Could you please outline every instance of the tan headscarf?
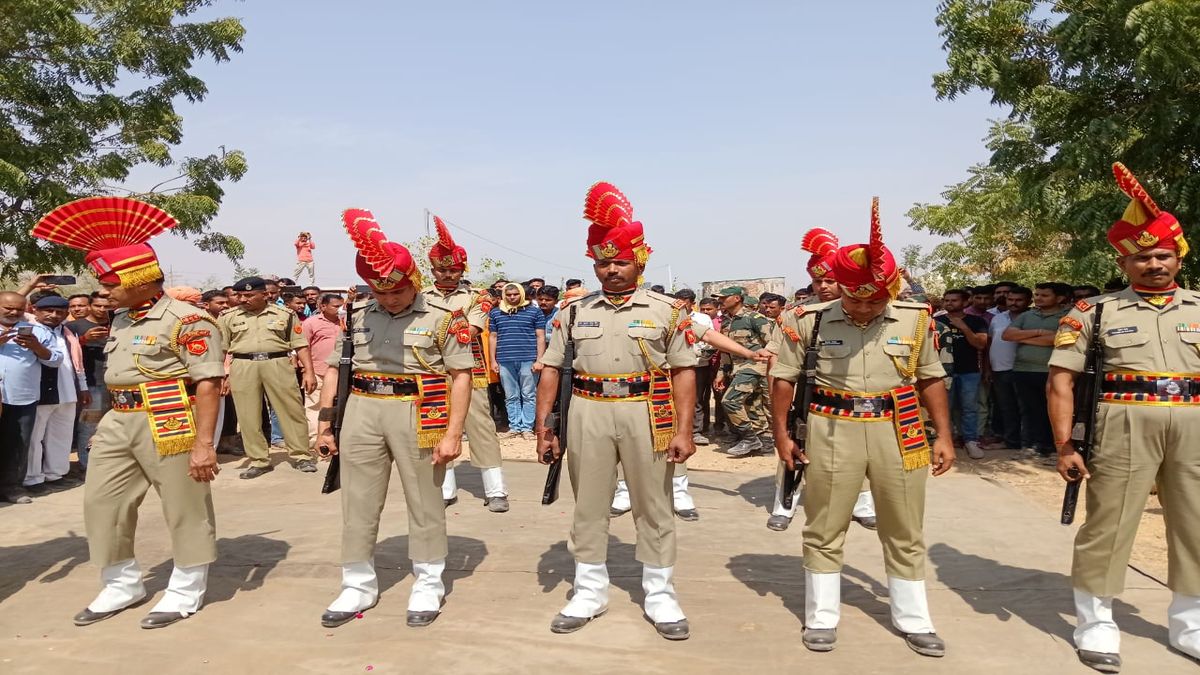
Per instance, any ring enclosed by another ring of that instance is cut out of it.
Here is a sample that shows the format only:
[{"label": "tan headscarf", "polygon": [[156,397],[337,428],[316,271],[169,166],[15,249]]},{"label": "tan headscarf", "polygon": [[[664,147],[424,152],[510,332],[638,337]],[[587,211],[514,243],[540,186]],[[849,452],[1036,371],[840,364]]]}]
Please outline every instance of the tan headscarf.
[{"label": "tan headscarf", "polygon": [[[508,283],[503,288],[498,309],[506,313],[513,313],[529,304],[529,302],[526,298],[525,294],[525,290],[522,285],[514,283]],[[520,295],[520,301],[515,305],[510,305],[507,301],[507,293],[510,288],[516,288]]]}]

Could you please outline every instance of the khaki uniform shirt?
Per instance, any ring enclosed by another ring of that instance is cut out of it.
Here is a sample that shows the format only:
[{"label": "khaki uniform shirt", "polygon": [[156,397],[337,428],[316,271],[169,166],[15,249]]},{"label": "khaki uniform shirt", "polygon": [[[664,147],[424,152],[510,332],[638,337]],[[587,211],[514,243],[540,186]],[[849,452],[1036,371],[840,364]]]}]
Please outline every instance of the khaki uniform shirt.
[{"label": "khaki uniform shirt", "polygon": [[132,321],[127,310],[118,310],[112,321],[110,336],[103,347],[107,358],[106,385],[114,387],[126,387],[159,380],[184,378],[196,381],[224,376],[224,353],[219,332],[211,316],[189,304],[164,296],[140,320]]},{"label": "khaki uniform shirt", "polygon": [[1200,293],[1182,288],[1176,289],[1174,299],[1160,310],[1139,297],[1132,288],[1092,298],[1077,303],[1060,323],[1049,365],[1080,373],[1085,367],[1087,349],[1095,337],[1092,332],[1097,303],[1104,303],[1100,335],[1104,350],[1104,371],[1133,371],[1163,373],[1200,373]]},{"label": "khaki uniform shirt", "polygon": [[[643,343],[655,368],[663,370],[697,366],[697,359],[691,344],[697,339],[690,327],[690,317],[683,308],[683,303],[667,296],[639,288],[630,299],[620,306],[613,306],[602,292],[594,292],[567,305],[559,313],[560,329],[554,330],[550,343],[540,362],[557,369],[563,367],[567,330],[571,331],[575,342],[576,352],[573,367],[577,373],[608,375],[642,373],[651,369],[641,348]],[[573,326],[568,326],[573,305],[576,313]]]},{"label": "khaki uniform shirt", "polygon": [[[722,322],[721,332],[751,351],[756,352],[765,347],[770,341],[773,322],[758,312],[744,308],[741,313]],[[766,375],[766,364],[726,353],[721,353],[722,365],[732,364],[734,373],[744,370],[751,370],[761,375]]]},{"label": "khaki uniform shirt", "polygon": [[224,341],[226,350],[235,354],[285,352],[309,346],[302,333],[301,322],[294,312],[273,304],[269,304],[260,313],[254,314],[241,307],[223,313],[217,321]]},{"label": "khaki uniform shirt", "polygon": [[[399,314],[393,315],[373,301],[363,310],[355,313],[352,328],[354,350],[352,370],[396,374],[445,373],[450,370],[470,370],[473,362],[469,341],[463,343],[459,337],[468,329],[463,317],[448,306],[424,294],[418,294],[410,307]],[[326,363],[335,368],[340,360],[342,344],[345,338],[343,333]]]},{"label": "khaki uniform shirt", "polygon": [[462,284],[448,296],[434,286],[421,292],[424,296],[463,314],[470,326],[481,332],[487,323],[487,313],[483,308],[482,298],[487,292],[472,288],[466,284]]},{"label": "khaki uniform shirt", "polygon": [[863,330],[855,326],[844,313],[840,299],[830,302],[796,308],[782,315],[780,350],[772,372],[774,377],[795,383],[802,378],[804,352],[810,342],[816,311],[824,311],[819,331],[819,356],[816,377],[817,386],[859,393],[881,393],[922,380],[945,377],[945,371],[938,357],[935,339],[926,305],[919,303],[894,301]]}]

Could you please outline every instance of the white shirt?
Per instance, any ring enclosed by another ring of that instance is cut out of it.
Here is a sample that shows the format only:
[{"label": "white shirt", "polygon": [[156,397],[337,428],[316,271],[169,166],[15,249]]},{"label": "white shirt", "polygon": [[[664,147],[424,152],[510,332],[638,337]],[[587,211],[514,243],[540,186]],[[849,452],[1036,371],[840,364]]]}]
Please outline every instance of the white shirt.
[{"label": "white shirt", "polygon": [[[704,313],[697,310],[691,313],[691,319],[693,324],[707,328],[709,330],[714,330],[714,325],[712,319]],[[698,357],[705,351],[711,351],[713,348],[707,343],[699,340],[694,346],[694,350]]]},{"label": "white shirt", "polygon": [[1014,317],[1008,310],[994,316],[989,326],[989,335],[991,339],[989,350],[989,360],[993,371],[1009,371],[1013,369],[1015,361],[1017,348],[1020,343],[1003,340],[1001,336],[1006,328],[1010,325]]},{"label": "white shirt", "polygon": [[77,403],[79,388],[86,389],[86,376],[78,373],[72,359],[72,354],[63,332],[63,324],[55,328],[44,327],[51,332],[58,350],[64,355],[62,361],[58,366],[58,391],[60,404]]}]

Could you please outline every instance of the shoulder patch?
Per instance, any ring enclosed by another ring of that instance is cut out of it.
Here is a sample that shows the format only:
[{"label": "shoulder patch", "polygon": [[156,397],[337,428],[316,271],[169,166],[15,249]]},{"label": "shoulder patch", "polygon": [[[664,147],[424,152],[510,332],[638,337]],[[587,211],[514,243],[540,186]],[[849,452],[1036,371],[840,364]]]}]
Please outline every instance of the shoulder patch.
[{"label": "shoulder patch", "polygon": [[803,305],[798,305],[793,309],[793,313],[798,317],[806,313],[806,307]]},{"label": "shoulder patch", "polygon": [[1066,330],[1056,333],[1053,346],[1058,347],[1073,345],[1078,341],[1080,333],[1076,331],[1069,331]]},{"label": "shoulder patch", "polygon": [[794,342],[800,342],[800,337],[798,333],[795,329],[790,326],[782,325],[781,327],[782,331],[788,338]]},{"label": "shoulder patch", "polygon": [[1076,331],[1082,330],[1083,326],[1082,322],[1078,321],[1078,320],[1068,316],[1062,318],[1059,322],[1060,326],[1067,326]]},{"label": "shoulder patch", "polygon": [[469,344],[471,341],[470,326],[464,314],[459,310],[455,310],[450,317],[448,330],[455,335],[458,342],[462,344]]},{"label": "shoulder patch", "polygon": [[686,306],[686,302],[681,299],[675,299],[671,304],[673,308],[678,309],[682,309]]},{"label": "shoulder patch", "polygon": [[195,323],[204,320],[203,316],[199,314],[191,314],[184,316],[180,317],[180,322],[185,325]]},{"label": "shoulder patch", "polygon": [[1080,299],[1074,304],[1075,308],[1082,312],[1086,312],[1091,309],[1093,305],[1089,303],[1084,299]]}]

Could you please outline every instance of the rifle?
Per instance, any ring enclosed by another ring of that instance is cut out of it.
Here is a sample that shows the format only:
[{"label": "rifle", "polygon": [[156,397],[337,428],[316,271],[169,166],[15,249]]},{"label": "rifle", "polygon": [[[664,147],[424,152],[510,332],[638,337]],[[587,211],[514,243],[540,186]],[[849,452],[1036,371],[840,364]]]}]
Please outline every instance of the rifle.
[{"label": "rifle", "polygon": [[[1074,443],[1076,450],[1085,463],[1089,461],[1094,447],[1096,422],[1101,384],[1104,377],[1102,363],[1103,355],[1100,337],[1103,303],[1097,303],[1092,327],[1092,338],[1088,350],[1082,377],[1078,378],[1074,387],[1074,409],[1071,439]],[[1077,470],[1073,468],[1070,473],[1074,479],[1066,484],[1062,505],[1060,521],[1065,526],[1073,523],[1082,480]]]},{"label": "rifle", "polygon": [[546,425],[559,440],[560,456],[553,460],[553,450],[547,450],[542,459],[549,462],[546,480],[541,501],[543,505],[551,505],[558,499],[559,485],[562,468],[562,463],[567,451],[567,436],[568,414],[572,396],[573,376],[573,362],[575,355],[575,344],[572,331],[576,313],[576,305],[571,305],[566,330],[566,341],[563,366],[560,370],[559,393],[554,412],[549,415]]},{"label": "rifle", "polygon": [[[823,312],[818,310],[815,317],[811,337],[804,355],[804,371],[805,379],[803,385],[796,388],[792,407],[789,414],[789,427],[792,431],[793,440],[801,451],[804,450],[807,432],[807,420],[809,408],[816,382],[816,374],[819,345],[819,333]],[[791,509],[795,493],[800,485],[805,465],[796,460],[794,471],[785,469],[783,477],[781,503],[785,509]]]},{"label": "rifle", "polygon": [[[341,432],[350,391],[352,376],[352,362],[354,353],[353,334],[353,314],[364,307],[354,307],[352,303],[347,303],[347,308],[341,354],[338,366],[338,384],[334,404],[336,409],[335,418],[331,425],[332,434],[340,452],[330,458],[329,466],[321,490],[321,494],[329,494],[340,489],[340,470]],[[322,446],[320,449],[323,455],[328,453],[328,446]]]}]

